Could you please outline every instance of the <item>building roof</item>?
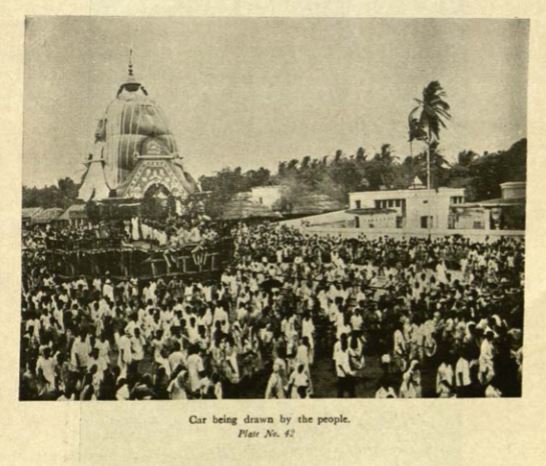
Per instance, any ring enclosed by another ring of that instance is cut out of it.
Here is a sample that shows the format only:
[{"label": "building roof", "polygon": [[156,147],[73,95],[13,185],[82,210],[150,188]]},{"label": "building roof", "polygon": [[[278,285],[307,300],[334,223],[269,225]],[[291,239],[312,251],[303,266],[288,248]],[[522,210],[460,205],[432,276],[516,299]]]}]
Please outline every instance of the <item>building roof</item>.
[{"label": "building roof", "polygon": [[393,209],[370,208],[353,208],[355,209],[351,209],[344,211],[349,214],[364,215],[374,215],[379,214],[396,213],[397,211]]},{"label": "building roof", "polygon": [[500,183],[500,187],[503,188],[509,187],[516,188],[525,188],[526,186],[526,181],[506,181],[508,182]]},{"label": "building roof", "polygon": [[418,176],[415,176],[413,181],[411,185],[407,188],[410,189],[426,189],[426,187],[422,181],[420,180]]},{"label": "building roof", "polygon": [[64,209],[58,208],[50,208],[44,210],[33,217],[32,220],[33,223],[42,224],[48,223],[56,219],[60,216]]},{"label": "building roof", "polygon": [[258,190],[284,190],[290,188],[286,185],[281,184],[277,185],[269,185],[259,186],[255,186],[251,188],[250,187],[251,191]]},{"label": "building roof", "polygon": [[422,197],[439,194],[440,193],[454,195],[463,195],[465,188],[440,187],[436,189],[434,188],[428,189],[424,188],[416,189],[390,189],[370,191],[357,191],[348,193],[351,195],[355,195],[380,198],[384,196],[397,196],[404,197],[405,195],[410,196],[417,196]]},{"label": "building roof", "polygon": [[469,202],[461,204],[455,205],[455,207],[493,207],[510,206],[519,205],[523,206],[527,200],[524,198],[495,198],[481,201]]},{"label": "building roof", "polygon": [[28,219],[32,218],[43,210],[43,208],[39,207],[30,207],[26,208],[22,208],[22,217]]},{"label": "building roof", "polygon": [[87,214],[85,210],[85,204],[73,204],[64,211],[56,220],[65,221],[73,220],[78,219],[86,219],[88,218]]},{"label": "building roof", "polygon": [[340,210],[344,207],[342,203],[325,194],[317,193],[314,193],[302,196],[294,203],[290,212],[291,215],[307,215],[318,214],[333,211]]},{"label": "building roof", "polygon": [[282,218],[281,214],[273,211],[266,206],[257,202],[252,199],[250,193],[236,193],[224,206],[223,212],[220,217],[223,220],[235,220],[258,219],[271,219]]}]

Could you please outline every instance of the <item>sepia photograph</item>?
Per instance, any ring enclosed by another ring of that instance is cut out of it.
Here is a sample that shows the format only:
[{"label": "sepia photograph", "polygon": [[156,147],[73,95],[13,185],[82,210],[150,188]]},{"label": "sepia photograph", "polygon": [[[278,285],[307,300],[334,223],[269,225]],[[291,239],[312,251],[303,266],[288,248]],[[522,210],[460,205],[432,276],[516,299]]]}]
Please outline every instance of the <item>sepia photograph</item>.
[{"label": "sepia photograph", "polygon": [[19,373],[19,401],[288,399],[323,398],[510,398],[522,396],[527,143],[528,19],[427,19],[353,18],[28,16],[25,20],[23,93],[21,287]]}]

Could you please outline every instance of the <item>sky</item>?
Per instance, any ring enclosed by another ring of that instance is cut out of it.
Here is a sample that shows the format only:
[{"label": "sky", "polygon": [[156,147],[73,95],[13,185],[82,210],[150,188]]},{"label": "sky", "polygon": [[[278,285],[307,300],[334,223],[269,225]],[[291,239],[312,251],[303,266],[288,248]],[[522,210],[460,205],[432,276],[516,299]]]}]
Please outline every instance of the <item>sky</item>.
[{"label": "sky", "polygon": [[24,126],[23,149],[23,184],[31,187],[52,184],[60,177],[69,176],[79,181],[84,172],[83,160],[91,151],[96,124],[126,76],[129,52],[132,47],[135,74],[166,114],[186,168],[195,178],[229,167],[256,168],[263,166],[275,171],[279,161],[306,156],[322,157],[339,149],[351,155],[362,145],[371,155],[387,142],[401,159],[410,153],[407,141],[407,116],[425,87],[431,80],[439,80],[446,91],[453,117],[441,134],[441,151],[452,161],[461,150],[471,149],[479,153],[504,149],[526,135],[528,43],[528,24],[526,20],[439,19],[181,18],[65,17],[27,17],[25,32]]}]

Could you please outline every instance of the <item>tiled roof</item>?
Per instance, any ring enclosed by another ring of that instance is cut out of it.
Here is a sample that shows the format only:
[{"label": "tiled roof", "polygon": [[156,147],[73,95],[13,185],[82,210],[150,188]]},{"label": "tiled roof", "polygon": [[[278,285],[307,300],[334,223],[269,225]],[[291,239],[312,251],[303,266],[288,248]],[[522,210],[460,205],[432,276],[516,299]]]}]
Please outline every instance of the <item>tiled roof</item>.
[{"label": "tiled roof", "polygon": [[221,217],[224,220],[239,220],[257,218],[271,219],[282,218],[281,214],[273,211],[269,208],[251,199],[250,193],[236,193],[225,205]]},{"label": "tiled roof", "polygon": [[56,219],[60,216],[63,211],[61,208],[50,208],[42,211],[32,218],[32,223],[48,223]]}]

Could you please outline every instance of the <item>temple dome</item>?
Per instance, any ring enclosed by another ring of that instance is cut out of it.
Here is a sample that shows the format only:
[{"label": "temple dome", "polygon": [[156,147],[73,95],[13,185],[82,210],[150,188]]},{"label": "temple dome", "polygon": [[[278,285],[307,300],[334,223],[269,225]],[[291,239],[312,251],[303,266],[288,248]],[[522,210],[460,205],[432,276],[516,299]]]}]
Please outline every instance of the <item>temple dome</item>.
[{"label": "temple dome", "polygon": [[[80,190],[82,199],[87,199],[89,192],[114,192],[118,196],[126,192],[128,184],[133,180],[137,168],[145,160],[169,160],[169,169],[180,187],[177,191],[194,192],[199,190],[198,185],[183,168],[174,136],[171,132],[165,115],[160,107],[149,95],[144,85],[134,77],[131,63],[130,62],[128,77],[119,87],[115,97],[107,107],[95,130],[95,149],[93,153],[93,161],[101,162],[93,170],[101,167],[103,174],[102,178],[97,175],[91,177],[84,174],[84,184]],[[106,187],[97,188],[94,183],[101,178]],[[91,165],[87,161],[88,171]]]},{"label": "temple dome", "polygon": [[105,145],[105,171],[108,184],[115,187],[123,183],[136,164],[137,158],[144,155],[150,156],[155,155],[176,155],[178,151],[175,140],[170,130],[164,113],[154,100],[149,97],[147,91],[141,83],[128,81],[120,86],[117,96],[108,106],[103,117],[99,122],[96,134],[98,140],[104,139]]}]

